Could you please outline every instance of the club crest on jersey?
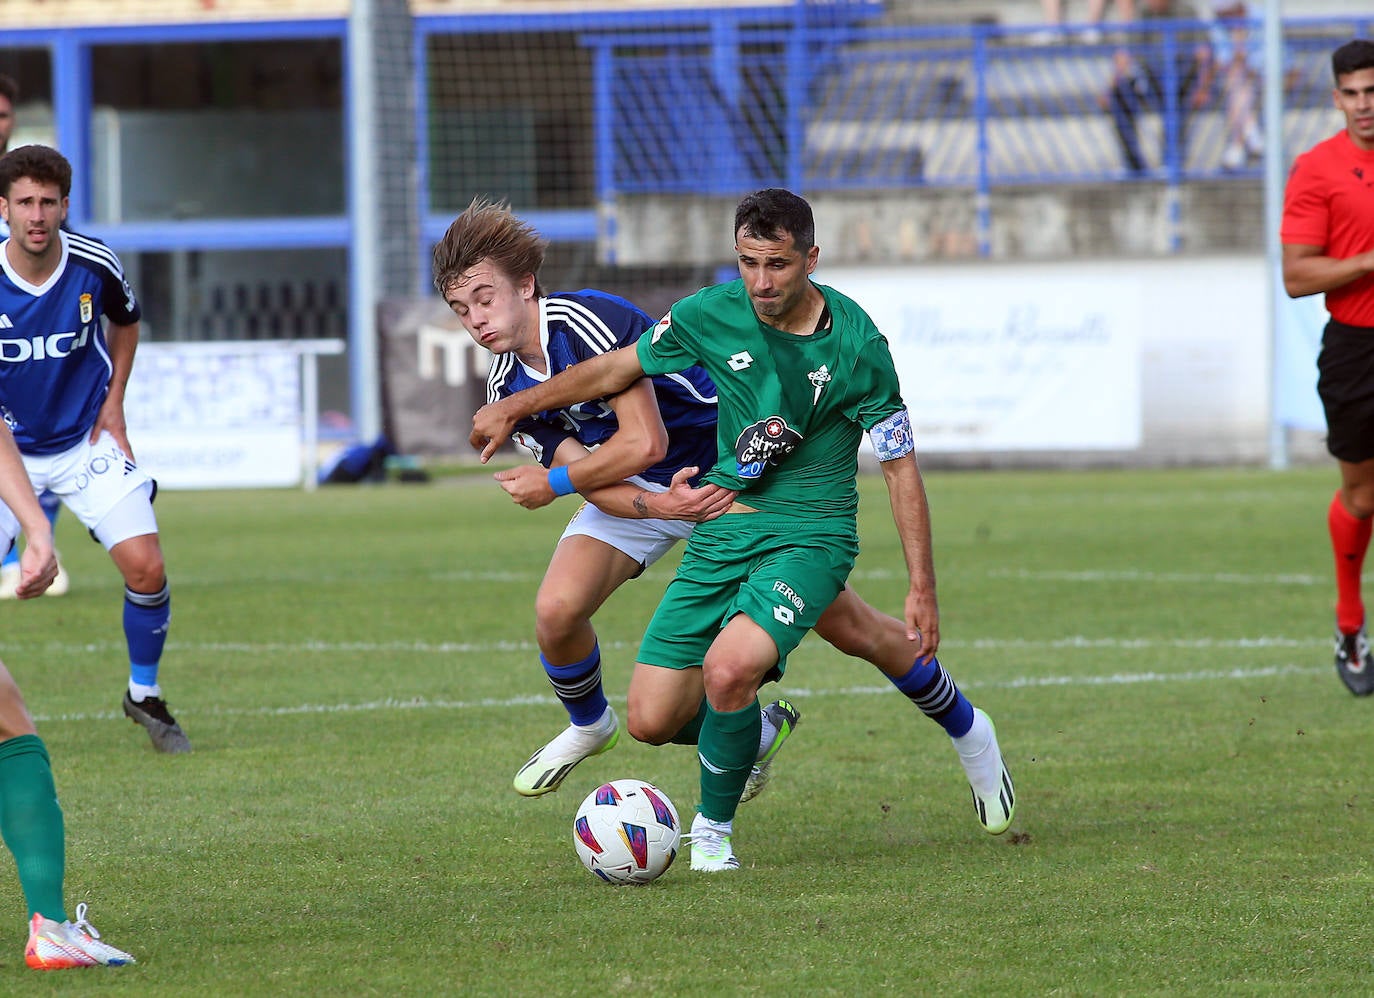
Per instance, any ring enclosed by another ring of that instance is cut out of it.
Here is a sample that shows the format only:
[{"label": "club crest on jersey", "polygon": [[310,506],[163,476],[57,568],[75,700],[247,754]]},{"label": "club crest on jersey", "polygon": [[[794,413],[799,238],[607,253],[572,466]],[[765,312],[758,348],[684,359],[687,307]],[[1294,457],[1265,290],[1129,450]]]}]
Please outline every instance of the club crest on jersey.
[{"label": "club crest on jersey", "polygon": [[79,298],[80,319],[82,323],[87,323],[91,322],[94,316],[93,299],[91,293],[83,293]]},{"label": "club crest on jersey", "polygon": [[819,369],[808,373],[807,377],[814,388],[813,407],[818,404],[820,395],[823,387],[831,381],[832,377],[828,369],[828,365],[823,364]]},{"label": "club crest on jersey", "polygon": [[783,417],[774,415],[754,423],[744,429],[736,441],[737,473],[741,479],[753,480],[761,478],[768,465],[779,465],[802,441],[802,435],[788,426]]}]

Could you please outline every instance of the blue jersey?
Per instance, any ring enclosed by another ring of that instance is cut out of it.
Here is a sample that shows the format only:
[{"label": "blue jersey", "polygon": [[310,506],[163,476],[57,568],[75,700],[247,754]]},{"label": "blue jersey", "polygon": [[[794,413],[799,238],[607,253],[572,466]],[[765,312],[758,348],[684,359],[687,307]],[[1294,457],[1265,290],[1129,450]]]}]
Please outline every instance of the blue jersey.
[{"label": "blue jersey", "polygon": [[[654,321],[626,299],[591,289],[557,294],[540,300],[540,337],[548,374],[529,369],[512,353],[495,356],[488,379],[488,401],[494,401],[542,382],[578,362],[619,347],[633,344]],[[697,366],[681,372],[651,378],[670,443],[664,460],[641,473],[646,480],[667,486],[678,469],[692,465],[708,471],[716,462],[716,388],[708,376]],[[602,443],[616,432],[618,425],[613,409],[602,400],[589,400],[570,407],[542,412],[518,422],[512,437],[546,467],[551,465],[557,446],[571,436],[589,448]]]},{"label": "blue jersey", "polygon": [[131,325],[140,319],[140,309],[116,255],[99,240],[61,230],[61,255],[57,268],[43,285],[35,286],[22,279],[9,265],[5,242],[0,245],[0,410],[23,454],[52,454],[68,450],[88,434],[106,397],[113,369],[100,316],[118,325]]}]

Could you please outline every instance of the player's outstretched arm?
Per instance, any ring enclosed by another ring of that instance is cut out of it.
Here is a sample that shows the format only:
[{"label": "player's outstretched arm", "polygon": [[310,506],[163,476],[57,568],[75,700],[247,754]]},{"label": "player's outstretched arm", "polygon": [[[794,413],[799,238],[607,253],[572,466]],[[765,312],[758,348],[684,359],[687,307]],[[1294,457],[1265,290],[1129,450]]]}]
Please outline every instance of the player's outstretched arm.
[{"label": "player's outstretched arm", "polygon": [[937,652],[940,640],[939,619],[929,508],[921,474],[914,453],[881,463],[896,526],[902,545],[909,576],[909,588],[905,603],[905,618],[908,640],[920,640],[918,656],[923,659]]},{"label": "player's outstretched arm", "polygon": [[50,523],[39,504],[9,427],[0,421],[0,498],[18,519],[25,538],[25,546],[20,561],[21,576],[15,594],[20,600],[39,596],[49,588],[57,573],[57,564]]},{"label": "player's outstretched arm", "polygon": [[543,383],[513,394],[480,408],[474,416],[470,444],[480,451],[480,459],[484,464],[508,438],[519,419],[544,411],[570,406],[586,400],[607,397],[621,392],[644,374],[635,347],[631,345],[613,350],[571,366]]}]

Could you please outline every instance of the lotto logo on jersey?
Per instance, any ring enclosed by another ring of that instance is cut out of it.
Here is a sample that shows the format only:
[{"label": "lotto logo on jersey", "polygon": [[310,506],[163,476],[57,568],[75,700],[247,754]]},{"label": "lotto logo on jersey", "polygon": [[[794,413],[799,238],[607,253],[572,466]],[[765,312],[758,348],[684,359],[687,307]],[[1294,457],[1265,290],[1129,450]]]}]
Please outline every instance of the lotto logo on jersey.
[{"label": "lotto logo on jersey", "polygon": [[91,293],[83,293],[80,297],[79,302],[80,320],[83,324],[87,324],[91,322],[94,316],[93,299]]},{"label": "lotto logo on jersey", "polygon": [[802,435],[788,426],[783,418],[775,415],[759,421],[745,428],[736,440],[737,473],[741,479],[754,480],[761,478],[768,465],[779,465],[802,441]]},{"label": "lotto logo on jersey", "polygon": [[0,339],[0,363],[24,363],[30,361],[41,361],[49,358],[58,359],[64,358],[86,345],[88,338],[87,332],[84,328],[80,333],[74,332],[53,333],[46,336],[35,336],[31,338]]}]

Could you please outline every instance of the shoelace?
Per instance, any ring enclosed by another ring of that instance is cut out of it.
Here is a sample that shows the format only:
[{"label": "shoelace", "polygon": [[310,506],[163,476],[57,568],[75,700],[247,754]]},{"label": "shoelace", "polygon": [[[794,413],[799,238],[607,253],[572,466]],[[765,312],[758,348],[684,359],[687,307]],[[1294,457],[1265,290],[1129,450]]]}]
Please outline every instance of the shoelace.
[{"label": "shoelace", "polygon": [[82,932],[96,940],[100,940],[100,934],[86,918],[87,905],[84,901],[77,904],[76,913],[76,919],[72,923],[73,928]]}]

